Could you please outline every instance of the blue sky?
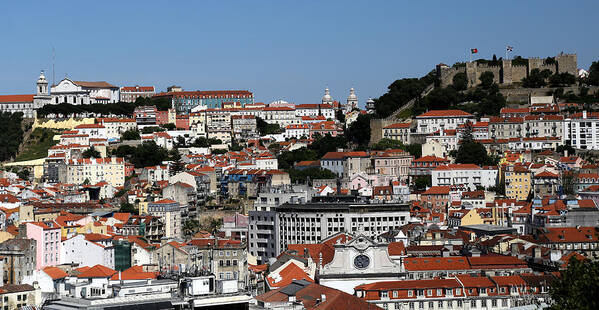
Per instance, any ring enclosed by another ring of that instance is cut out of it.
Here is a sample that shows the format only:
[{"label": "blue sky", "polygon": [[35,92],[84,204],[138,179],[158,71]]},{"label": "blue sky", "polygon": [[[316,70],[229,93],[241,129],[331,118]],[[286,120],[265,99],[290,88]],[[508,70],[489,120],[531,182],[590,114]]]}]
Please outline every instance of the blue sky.
[{"label": "blue sky", "polygon": [[67,75],[74,80],[104,80],[117,85],[154,85],[160,91],[173,84],[180,85],[187,90],[247,89],[254,92],[257,101],[269,102],[278,99],[301,103],[315,103],[320,100],[324,87],[328,85],[334,98],[345,102],[350,87],[355,87],[362,106],[366,98],[382,96],[390,82],[398,78],[423,76],[439,62],[449,63],[467,60],[469,48],[479,48],[479,57],[504,56],[506,43],[515,47],[513,55],[532,56],[552,56],[562,51],[578,53],[579,68],[588,68],[593,60],[599,60],[599,42],[597,38],[599,1],[470,1],[281,1],[51,1],[13,1],[3,4],[0,13],[0,31],[3,43],[0,47],[0,94],[32,93],[40,69],[44,69],[51,80],[52,46],[56,49],[56,80]]}]

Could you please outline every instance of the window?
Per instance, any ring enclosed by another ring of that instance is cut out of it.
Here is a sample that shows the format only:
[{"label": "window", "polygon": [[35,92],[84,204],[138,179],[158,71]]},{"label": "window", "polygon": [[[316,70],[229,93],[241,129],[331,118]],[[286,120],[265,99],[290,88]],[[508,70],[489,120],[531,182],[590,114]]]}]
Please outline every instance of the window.
[{"label": "window", "polygon": [[419,309],[423,309],[424,307],[424,302],[419,302]]},{"label": "window", "polygon": [[388,291],[381,291],[381,298],[388,298]]},{"label": "window", "polygon": [[436,291],[437,296],[442,296],[442,289],[437,289],[437,293]]},{"label": "window", "polygon": [[398,297],[398,291],[393,291],[393,297],[396,298]]},{"label": "window", "polygon": [[409,308],[412,309],[414,309],[414,302],[410,302],[409,304]]},{"label": "window", "polygon": [[[438,308],[440,309],[444,307],[444,305],[443,301],[438,301]],[[430,306],[429,308],[431,308]]]},{"label": "window", "polygon": [[471,308],[476,308],[477,306],[477,301],[475,300],[471,300],[470,304],[471,306]]},{"label": "window", "polygon": [[412,290],[408,290],[408,297],[413,297],[413,291]]}]

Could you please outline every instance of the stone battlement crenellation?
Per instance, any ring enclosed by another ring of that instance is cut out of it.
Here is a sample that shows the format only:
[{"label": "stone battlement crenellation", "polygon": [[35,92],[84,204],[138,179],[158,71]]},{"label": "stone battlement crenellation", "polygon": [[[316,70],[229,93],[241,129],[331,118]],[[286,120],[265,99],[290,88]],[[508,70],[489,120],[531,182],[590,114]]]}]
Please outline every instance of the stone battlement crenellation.
[{"label": "stone battlement crenellation", "polygon": [[[535,69],[544,70],[548,70],[554,73],[568,73],[576,76],[577,72],[577,54],[571,54],[561,53],[556,56],[547,58],[533,57],[526,59],[527,65],[512,65],[512,59],[500,60],[500,65],[490,65],[485,63],[469,62],[464,66],[450,67],[440,64],[436,66],[437,77],[444,87],[452,84],[454,76],[459,73],[465,73],[470,87],[480,84],[480,78],[481,74],[487,71],[493,73],[495,82],[504,85],[509,85],[515,82],[519,82],[523,79],[529,76],[531,71]],[[552,59],[548,64],[547,59]]]}]

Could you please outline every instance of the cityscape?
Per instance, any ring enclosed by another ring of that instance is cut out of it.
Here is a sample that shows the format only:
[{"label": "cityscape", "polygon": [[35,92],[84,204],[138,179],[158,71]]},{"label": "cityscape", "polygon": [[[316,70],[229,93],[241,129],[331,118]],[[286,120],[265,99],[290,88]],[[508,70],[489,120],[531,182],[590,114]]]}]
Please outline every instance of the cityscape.
[{"label": "cityscape", "polygon": [[[407,309],[599,309],[599,62],[599,46],[591,39],[599,25],[591,14],[599,5],[582,1],[576,9],[563,3],[532,2],[493,9],[490,4],[435,3],[433,8],[421,3],[276,3],[272,2],[234,3],[109,3],[122,10],[106,20],[110,9],[66,2],[54,8],[34,9],[27,25],[15,17],[30,9],[30,4],[10,4],[11,16],[0,13],[3,26],[15,51],[1,51],[7,60],[0,83],[0,309],[306,309],[310,310]],[[548,25],[544,31],[535,27],[555,14],[576,15],[592,36],[580,33],[574,25]],[[43,25],[54,30],[36,41],[37,52],[25,51],[29,42],[15,39]],[[435,51],[412,51],[411,41],[435,47]],[[511,9],[516,25],[499,22]],[[370,18],[351,24],[347,18],[357,13]],[[438,33],[431,36],[424,20],[429,17]],[[44,10],[52,20],[34,18]],[[489,35],[494,29],[503,29],[501,35]],[[357,49],[344,51],[344,43]]]}]

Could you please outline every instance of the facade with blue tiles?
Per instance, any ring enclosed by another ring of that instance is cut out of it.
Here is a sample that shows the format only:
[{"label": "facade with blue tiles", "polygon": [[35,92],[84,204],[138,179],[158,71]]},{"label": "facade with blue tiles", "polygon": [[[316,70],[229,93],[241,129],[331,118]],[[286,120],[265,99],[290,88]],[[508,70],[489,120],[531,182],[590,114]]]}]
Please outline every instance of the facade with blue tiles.
[{"label": "facade with blue tiles", "polygon": [[188,114],[193,109],[200,106],[207,109],[222,108],[226,105],[234,105],[242,107],[246,105],[254,103],[254,97],[252,92],[244,90],[226,90],[222,91],[191,91],[171,92],[161,93],[154,96],[155,97],[162,97],[171,99],[172,105],[176,110],[177,114]]}]

